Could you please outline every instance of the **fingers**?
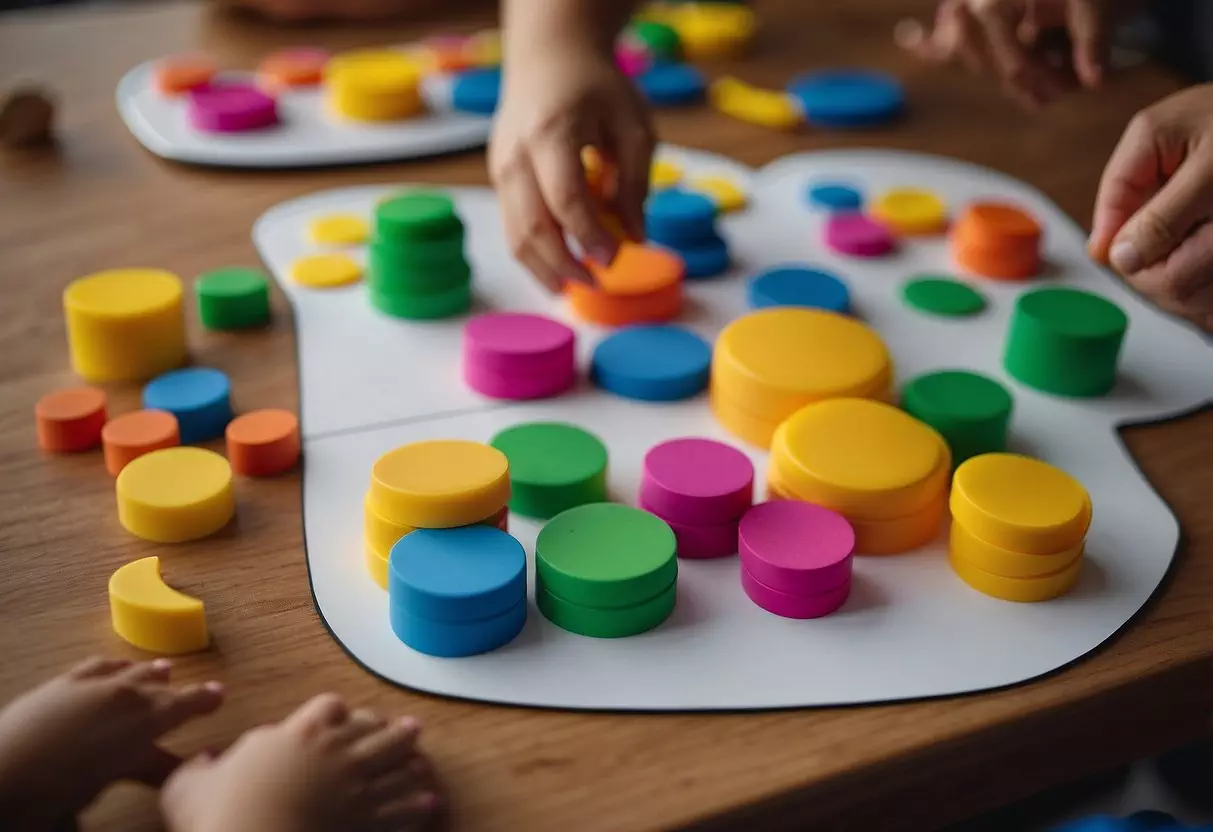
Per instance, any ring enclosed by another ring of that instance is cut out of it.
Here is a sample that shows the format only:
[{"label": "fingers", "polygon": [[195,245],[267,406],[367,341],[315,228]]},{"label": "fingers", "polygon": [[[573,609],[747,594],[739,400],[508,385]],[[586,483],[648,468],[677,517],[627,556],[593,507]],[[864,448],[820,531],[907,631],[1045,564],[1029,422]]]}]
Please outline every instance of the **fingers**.
[{"label": "fingers", "polygon": [[1189,319],[1206,329],[1213,320],[1213,223],[1205,222],[1188,237],[1164,260],[1152,266],[1126,276],[1126,280],[1133,288],[1164,309]]},{"label": "fingers", "polygon": [[326,693],[315,696],[296,709],[284,722],[289,727],[309,735],[324,728],[338,726],[348,720],[350,715],[347,707],[340,697],[332,693]]},{"label": "fingers", "polygon": [[440,798],[432,792],[422,792],[386,802],[378,808],[372,828],[377,832],[398,832],[402,828],[408,829],[413,827],[401,826],[411,820],[417,820],[436,811],[440,805]]},{"label": "fingers", "polygon": [[92,657],[78,664],[69,670],[67,675],[76,679],[102,678],[113,674],[130,666],[132,661],[124,659],[110,659],[102,657]]},{"label": "fingers", "polygon": [[656,142],[655,132],[647,109],[637,96],[632,102],[631,117],[623,120],[612,129],[608,137],[616,178],[613,209],[628,237],[637,242],[646,240],[644,206],[647,197]]},{"label": "fingers", "polygon": [[382,774],[396,769],[415,755],[416,740],[420,731],[420,723],[412,717],[404,717],[384,726],[358,741],[352,750],[353,755],[362,770],[370,776]]},{"label": "fingers", "polygon": [[168,689],[156,692],[153,699],[153,725],[154,735],[158,736],[169,731],[194,718],[215,712],[223,704],[224,692],[223,685],[215,681],[210,681],[200,684],[190,685],[178,690]]},{"label": "fingers", "polygon": [[578,242],[586,255],[598,262],[608,264],[614,259],[618,243],[603,226],[599,218],[597,206],[586,181],[580,153],[582,144],[573,135],[560,131],[549,133],[532,155],[532,163],[542,198],[555,222]]},{"label": "fingers", "polygon": [[1102,81],[1104,63],[1108,36],[1108,29],[1105,17],[1096,0],[1069,0],[1067,7],[1068,26],[1073,46],[1073,63],[1079,79],[1083,85],[1089,88],[1097,87]]},{"label": "fingers", "polygon": [[122,671],[116,678],[120,682],[133,686],[154,683],[166,683],[170,680],[172,668],[171,659],[159,658],[149,662],[143,662],[131,665]]},{"label": "fingers", "polygon": [[1156,138],[1152,118],[1144,112],[1132,121],[1114,150],[1103,172],[1097,194],[1092,225],[1093,229],[1088,247],[1092,257],[1099,262],[1108,262],[1112,241],[1125,224],[1161,186],[1164,178],[1160,146]]},{"label": "fingers", "polygon": [[1027,105],[1034,107],[1055,98],[1059,90],[1047,70],[1036,63],[1018,36],[1019,19],[1003,0],[983,0],[976,4],[975,15],[981,27],[995,69],[1008,91]]},{"label": "fingers", "polygon": [[141,767],[132,774],[132,778],[152,788],[161,788],[165,782],[182,764],[181,758],[174,754],[156,745],[152,745],[147,760],[142,762]]},{"label": "fingers", "polygon": [[382,729],[386,726],[386,721],[369,709],[358,709],[352,713],[346,722],[332,729],[328,740],[335,746],[351,746],[362,738]]}]

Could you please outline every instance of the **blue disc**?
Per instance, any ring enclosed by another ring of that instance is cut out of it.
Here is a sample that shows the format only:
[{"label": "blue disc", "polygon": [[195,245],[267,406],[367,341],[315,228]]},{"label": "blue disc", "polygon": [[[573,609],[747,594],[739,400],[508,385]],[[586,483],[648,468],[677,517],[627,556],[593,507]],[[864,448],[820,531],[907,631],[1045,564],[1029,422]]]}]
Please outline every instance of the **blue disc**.
[{"label": "blue disc", "polygon": [[718,209],[714,201],[705,195],[675,188],[655,192],[646,200],[645,209],[646,235],[656,242],[676,248],[684,243],[709,241],[716,236],[715,225]]},{"label": "blue disc", "polygon": [[479,525],[450,529],[420,529],[400,539],[392,548],[389,558],[389,604],[411,617],[438,622],[461,623],[486,619],[503,614],[526,596],[526,556],[522,545],[507,533],[491,526]]},{"label": "blue disc", "polygon": [[848,128],[884,124],[900,115],[905,103],[904,91],[900,83],[893,77],[880,73],[865,71],[840,70],[815,73],[793,79],[786,91],[800,100],[809,124],[820,127]]},{"label": "blue disc", "polygon": [[844,314],[849,313],[850,305],[849,290],[844,282],[835,275],[828,272],[797,265],[783,265],[757,275],[750,280],[747,287],[747,295],[750,306],[755,309],[783,306],[819,308]]},{"label": "blue disc", "polygon": [[145,409],[156,409],[170,412],[177,418],[181,444],[192,444],[222,437],[226,427],[232,418],[229,381],[224,373],[210,368],[192,367],[169,372],[154,379],[145,386],[142,393],[142,404]]},{"label": "blue disc", "polygon": [[1184,828],[1175,817],[1167,813],[1155,810],[1143,810],[1131,814],[1126,821],[1131,832],[1178,832]]},{"label": "blue disc", "polygon": [[452,88],[452,108],[458,111],[486,115],[493,115],[497,108],[500,95],[501,71],[498,67],[473,69],[460,73],[454,80]]},{"label": "blue disc", "polygon": [[1056,828],[1051,832],[1131,832],[1125,820],[1108,815],[1096,815],[1075,820]]},{"label": "blue disc", "polygon": [[[713,234],[710,238],[692,243],[669,247],[684,261],[686,279],[705,279],[719,276],[731,267],[731,255],[726,241],[718,235]],[[653,241],[664,245],[665,243],[654,238]]]},{"label": "blue disc", "polygon": [[591,377],[600,388],[625,398],[646,401],[673,401],[693,397],[706,388],[709,380],[712,350],[708,342],[691,331],[671,325],[654,325],[624,328],[607,337],[595,347],[591,362]]},{"label": "blue disc", "polygon": [[821,183],[810,185],[807,191],[807,199],[811,206],[833,212],[848,212],[861,210],[863,206],[863,197],[859,191],[847,185],[839,183]]},{"label": "blue disc", "polygon": [[456,658],[482,654],[505,646],[521,632],[527,620],[528,605],[525,596],[504,613],[482,620],[456,623],[431,621],[408,614],[402,607],[391,605],[390,610],[390,624],[395,635],[405,644],[418,652],[437,657]]},{"label": "blue disc", "polygon": [[658,63],[637,77],[636,81],[641,91],[651,104],[662,106],[674,106],[698,103],[703,100],[706,89],[706,79],[700,70],[688,64],[676,63]]}]

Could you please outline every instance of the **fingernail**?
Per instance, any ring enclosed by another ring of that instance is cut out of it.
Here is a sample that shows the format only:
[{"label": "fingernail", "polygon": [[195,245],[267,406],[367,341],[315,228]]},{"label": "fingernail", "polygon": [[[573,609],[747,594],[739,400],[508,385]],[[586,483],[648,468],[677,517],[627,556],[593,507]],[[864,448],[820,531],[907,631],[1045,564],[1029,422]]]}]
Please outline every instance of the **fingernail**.
[{"label": "fingernail", "polygon": [[1135,245],[1130,241],[1121,241],[1113,244],[1109,252],[1109,259],[1113,267],[1122,274],[1133,274],[1142,267],[1142,258]]},{"label": "fingernail", "polygon": [[205,682],[203,686],[206,691],[213,694],[222,694],[224,691],[224,685],[218,681],[213,680]]},{"label": "fingernail", "polygon": [[421,727],[420,722],[415,718],[411,716],[398,717],[397,725],[404,730],[409,731],[419,732]]},{"label": "fingernail", "polygon": [[152,661],[152,668],[159,671],[165,671],[172,668],[172,660],[165,658],[158,658]]}]

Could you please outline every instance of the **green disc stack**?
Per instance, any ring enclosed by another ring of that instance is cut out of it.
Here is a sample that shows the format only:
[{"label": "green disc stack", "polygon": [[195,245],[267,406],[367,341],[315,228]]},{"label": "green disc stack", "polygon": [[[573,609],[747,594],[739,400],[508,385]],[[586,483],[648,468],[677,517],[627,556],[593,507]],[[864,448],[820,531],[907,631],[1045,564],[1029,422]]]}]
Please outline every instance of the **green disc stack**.
[{"label": "green disc stack", "polygon": [[668,24],[651,20],[635,20],[630,23],[625,32],[625,38],[644,48],[655,62],[671,62],[679,60],[681,56],[681,47],[680,38],[675,29]]},{"label": "green disc stack", "polygon": [[204,273],[199,276],[194,285],[200,321],[207,330],[217,331],[247,329],[267,325],[270,315],[268,280],[259,270],[245,267],[226,267]]},{"label": "green disc stack", "polygon": [[902,390],[901,406],[907,413],[937,430],[949,445],[955,467],[971,457],[1005,450],[1013,402],[1010,392],[997,381],[969,371],[949,370],[921,375],[908,382]]},{"label": "green disc stack", "polygon": [[403,319],[424,320],[450,317],[466,313],[471,305],[471,270],[464,253],[464,227],[449,196],[437,192],[416,190],[391,197],[377,204],[374,215],[374,234],[368,250],[367,278],[372,306],[386,314]]},{"label": "green disc stack", "polygon": [[489,443],[505,455],[509,464],[511,492],[509,507],[512,512],[525,517],[547,519],[583,504],[606,502],[607,498],[606,482],[608,455],[606,447],[598,437],[574,425],[552,422],[538,422],[517,425],[499,433]]},{"label": "green disc stack", "polygon": [[666,523],[653,515],[625,505],[599,503],[579,506],[554,517],[539,534],[536,543],[536,603],[543,615],[562,629],[581,635],[599,638],[618,638],[636,635],[655,628],[673,612],[676,599],[677,560],[675,535]]}]

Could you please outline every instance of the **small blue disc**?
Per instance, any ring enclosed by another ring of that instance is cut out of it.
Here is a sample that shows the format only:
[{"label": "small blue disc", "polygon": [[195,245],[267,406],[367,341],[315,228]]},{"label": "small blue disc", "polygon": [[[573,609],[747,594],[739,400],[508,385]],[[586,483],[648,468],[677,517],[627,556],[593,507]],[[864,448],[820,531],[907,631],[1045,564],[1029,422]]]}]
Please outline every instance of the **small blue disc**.
[{"label": "small blue disc", "polygon": [[472,69],[461,73],[455,78],[452,87],[452,108],[458,111],[486,115],[494,115],[499,102],[501,82],[501,70],[497,67]]},{"label": "small blue disc", "polygon": [[685,243],[709,241],[716,236],[715,223],[718,212],[715,202],[705,195],[676,188],[672,188],[652,194],[645,203],[646,234],[655,242],[676,248]]},{"label": "small blue disc", "polygon": [[636,78],[636,83],[650,103],[660,106],[674,106],[698,103],[703,100],[706,89],[706,79],[700,70],[688,64],[674,63],[658,63]]},{"label": "small blue disc", "polygon": [[[712,278],[721,275],[730,268],[732,260],[727,242],[716,233],[710,237],[699,241],[670,247],[684,262],[686,278],[691,280]],[[663,241],[652,237],[652,241],[662,245],[668,245]]]},{"label": "small blue disc", "polygon": [[145,386],[142,393],[142,404],[145,409],[156,409],[170,412],[177,418],[181,444],[192,444],[222,437],[226,427],[232,418],[229,381],[224,373],[210,368],[192,367],[169,372],[154,379]]},{"label": "small blue disc", "polygon": [[849,212],[862,210],[863,204],[863,197],[859,191],[847,185],[839,183],[820,183],[810,185],[807,191],[807,197],[809,204],[813,207],[832,212]]},{"label": "small blue disc", "polygon": [[782,306],[819,308],[843,314],[849,313],[850,303],[849,290],[844,282],[835,275],[828,272],[797,265],[783,265],[757,275],[750,280],[747,287],[747,295],[750,306],[755,309]]},{"label": "small blue disc", "polygon": [[389,558],[389,604],[411,617],[437,622],[462,623],[491,618],[502,614],[526,597],[526,556],[522,545],[508,533],[487,524],[449,529],[420,529],[400,539],[392,548]]},{"label": "small blue disc", "polygon": [[845,128],[877,125],[887,123],[901,114],[905,103],[904,89],[896,79],[885,74],[867,71],[840,70],[815,73],[796,78],[789,85],[786,91],[800,100],[809,125],[827,128]]},{"label": "small blue disc", "polygon": [[693,397],[706,388],[709,380],[712,351],[710,344],[700,336],[686,329],[669,325],[653,325],[624,328],[607,337],[595,347],[591,362],[591,377],[600,388],[625,398],[646,401],[674,401]]},{"label": "small blue disc", "polygon": [[486,653],[504,646],[514,639],[523,629],[527,620],[528,606],[525,596],[504,613],[482,620],[459,623],[431,621],[408,614],[401,606],[390,606],[390,623],[393,631],[404,644],[421,653],[441,658],[458,658]]}]

